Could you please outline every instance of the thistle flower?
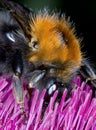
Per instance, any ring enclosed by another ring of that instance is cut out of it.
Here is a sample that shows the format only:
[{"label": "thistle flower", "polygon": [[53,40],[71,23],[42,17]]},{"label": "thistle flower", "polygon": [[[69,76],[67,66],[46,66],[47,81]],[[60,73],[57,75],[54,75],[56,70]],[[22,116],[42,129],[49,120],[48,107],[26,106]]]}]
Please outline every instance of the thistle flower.
[{"label": "thistle flower", "polygon": [[93,91],[91,86],[89,86],[84,82],[82,82],[80,77],[77,77],[72,85],[72,90],[71,94],[69,98],[67,98],[68,91],[66,88],[64,91],[61,98],[60,102],[57,102],[56,99],[58,96],[58,91],[55,92],[53,96],[52,96],[48,105],[44,113],[43,114],[44,100],[44,96],[47,90],[43,90],[41,94],[39,96],[39,91],[37,88],[33,93],[33,90],[30,90],[31,96],[29,100],[27,93],[26,85],[24,85],[24,99],[25,109],[27,116],[27,120],[25,120],[24,115],[23,115],[19,105],[16,102],[14,96],[13,89],[13,84],[11,79],[7,79],[3,77],[0,77],[0,130],[96,130],[96,97],[92,97],[92,95]]}]

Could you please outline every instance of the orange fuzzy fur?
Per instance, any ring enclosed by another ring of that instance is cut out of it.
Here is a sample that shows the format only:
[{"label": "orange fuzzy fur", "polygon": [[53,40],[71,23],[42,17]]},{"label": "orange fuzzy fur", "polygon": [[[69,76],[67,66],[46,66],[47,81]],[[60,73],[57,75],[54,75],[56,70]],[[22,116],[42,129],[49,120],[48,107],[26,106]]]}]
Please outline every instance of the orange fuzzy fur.
[{"label": "orange fuzzy fur", "polygon": [[[44,13],[46,14],[38,14],[34,19],[33,18],[31,23],[30,21],[30,27],[31,29],[30,34],[32,39],[36,39],[38,46],[38,50],[36,50],[32,49],[32,54],[30,54],[29,59],[32,62],[40,62],[45,65],[47,64],[51,64],[51,63],[55,64],[55,63],[61,66],[62,66],[63,70],[58,69],[53,72],[55,73],[50,75],[57,75],[60,79],[65,80],[66,80],[67,83],[70,79],[70,77],[79,67],[80,69],[82,59],[82,55],[80,46],[79,41],[76,37],[73,30],[74,28],[71,27],[70,23],[67,22],[63,16],[59,19],[57,15],[55,14],[51,15]],[[64,41],[63,39],[64,37]],[[63,67],[64,65],[64,69]]]},{"label": "orange fuzzy fur", "polygon": [[[37,61],[40,60],[46,62],[52,62],[54,61],[64,63],[66,61],[74,62],[78,64],[79,66],[81,63],[82,57],[80,47],[79,41],[78,40],[74,34],[72,30],[68,25],[66,21],[63,21],[63,18],[59,20],[56,16],[52,15],[53,16],[48,15],[43,17],[42,15],[37,16],[34,21],[34,22],[30,23],[31,31],[30,33],[33,39],[33,36],[36,40],[37,39],[38,44],[39,48],[38,52],[31,57],[30,56],[30,61],[34,61],[33,62],[37,60]],[[67,40],[66,43],[64,43],[60,36],[60,33],[63,33],[64,35],[65,40]]]}]

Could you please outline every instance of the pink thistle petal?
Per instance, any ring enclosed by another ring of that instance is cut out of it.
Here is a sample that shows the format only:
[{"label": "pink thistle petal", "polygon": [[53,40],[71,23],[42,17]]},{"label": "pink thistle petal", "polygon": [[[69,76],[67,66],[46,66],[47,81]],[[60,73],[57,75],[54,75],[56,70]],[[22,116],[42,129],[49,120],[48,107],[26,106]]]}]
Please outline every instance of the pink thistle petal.
[{"label": "pink thistle petal", "polygon": [[58,107],[59,104],[57,103],[55,103],[55,107],[53,111],[52,121],[51,122],[51,126],[50,130],[54,130],[54,129],[56,126],[56,120]]}]

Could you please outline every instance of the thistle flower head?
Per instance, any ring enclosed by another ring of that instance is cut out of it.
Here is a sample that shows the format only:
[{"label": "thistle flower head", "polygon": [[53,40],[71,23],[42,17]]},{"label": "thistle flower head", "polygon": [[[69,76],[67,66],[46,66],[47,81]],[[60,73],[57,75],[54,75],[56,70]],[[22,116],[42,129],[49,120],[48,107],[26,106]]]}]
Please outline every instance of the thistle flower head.
[{"label": "thistle flower head", "polygon": [[69,98],[67,98],[68,91],[66,88],[64,91],[61,98],[60,102],[55,101],[57,97],[58,99],[58,92],[57,90],[51,98],[49,103],[44,112],[43,113],[44,103],[44,98],[46,91],[47,90],[43,90],[41,94],[39,94],[39,90],[37,88],[33,93],[33,90],[30,90],[30,100],[27,93],[26,85],[24,85],[24,101],[25,109],[27,116],[27,120],[25,120],[24,116],[20,107],[16,102],[14,96],[13,89],[13,84],[11,79],[7,79],[3,77],[0,77],[0,130],[5,130],[3,129],[10,130],[90,130],[96,130],[96,97],[92,97],[92,87],[87,85],[86,83],[81,81],[80,77],[77,77],[74,82],[72,86],[72,90],[71,94]]}]

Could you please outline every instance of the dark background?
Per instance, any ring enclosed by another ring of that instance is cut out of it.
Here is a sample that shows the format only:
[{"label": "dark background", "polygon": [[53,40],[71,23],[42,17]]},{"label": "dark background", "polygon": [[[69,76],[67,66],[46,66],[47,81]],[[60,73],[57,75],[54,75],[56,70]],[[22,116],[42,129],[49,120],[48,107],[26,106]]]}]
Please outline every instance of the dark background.
[{"label": "dark background", "polygon": [[76,28],[78,37],[84,38],[83,39],[82,43],[83,47],[83,51],[86,52],[86,56],[91,62],[92,63],[96,65],[96,46],[95,48],[96,40],[96,0],[92,0],[85,2],[87,1],[81,0],[77,0],[77,2],[76,2],[73,0],[42,0],[14,0],[21,3],[22,3],[28,7],[32,8],[33,10],[37,11],[44,8],[45,7],[49,8],[50,10],[54,10],[54,9],[59,12],[61,12],[66,14],[66,16],[70,16],[72,21],[75,23]]}]

